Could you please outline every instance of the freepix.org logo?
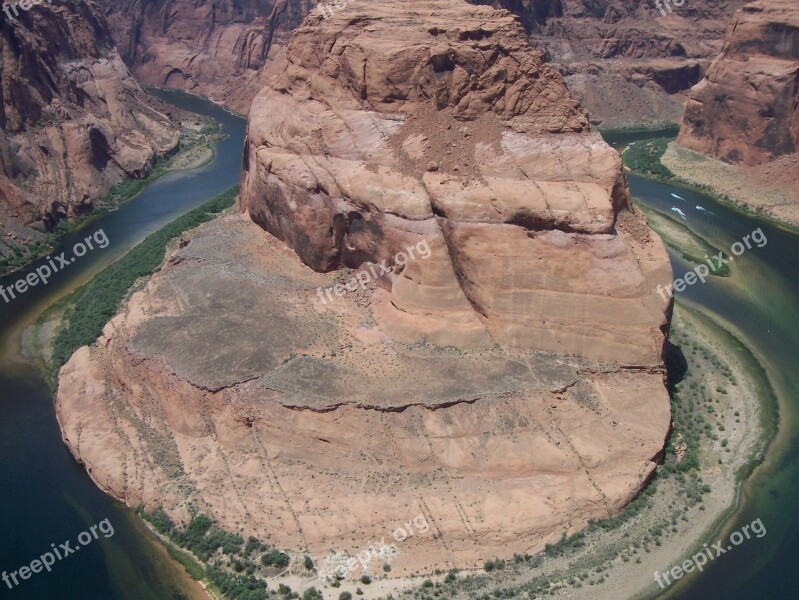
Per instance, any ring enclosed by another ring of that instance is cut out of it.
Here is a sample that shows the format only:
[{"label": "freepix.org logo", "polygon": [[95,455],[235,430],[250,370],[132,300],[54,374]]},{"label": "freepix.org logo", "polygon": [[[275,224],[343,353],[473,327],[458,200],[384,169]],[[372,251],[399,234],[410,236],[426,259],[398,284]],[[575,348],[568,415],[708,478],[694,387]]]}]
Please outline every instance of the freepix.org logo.
[{"label": "freepix.org logo", "polygon": [[396,253],[390,266],[384,260],[376,264],[369,264],[368,269],[364,268],[358,271],[343,284],[340,283],[325,289],[317,288],[317,293],[323,305],[334,299],[333,294],[342,298],[348,292],[355,292],[360,284],[362,291],[371,283],[383,275],[393,273],[395,269],[404,267],[409,261],[417,258],[426,259],[430,257],[432,252],[426,240],[422,240],[414,245],[410,245],[403,251]]},{"label": "freepix.org logo", "polygon": [[15,19],[20,16],[19,10],[28,11],[34,6],[45,4],[52,4],[51,0],[20,0],[16,2],[6,3],[2,3],[2,9],[8,19]]},{"label": "freepix.org logo", "polygon": [[109,245],[109,240],[102,228],[78,243],[73,246],[71,258],[67,256],[65,251],[54,257],[47,256],[44,263],[10,286],[0,286],[0,295],[6,303],[10,303],[29,289],[39,284],[46,285],[53,275],[64,268],[75,262],[77,258],[84,256],[89,250],[104,249]]},{"label": "freepix.org logo", "polygon": [[10,590],[21,584],[23,580],[27,580],[34,574],[44,571],[50,572],[55,563],[76,552],[99,538],[98,531],[103,534],[104,540],[114,536],[115,530],[108,517],[95,525],[93,525],[86,531],[81,532],[77,537],[78,544],[74,545],[68,540],[58,545],[51,543],[51,549],[32,561],[29,565],[25,565],[14,571],[10,572],[3,571],[0,577]]},{"label": "freepix.org logo", "polygon": [[663,574],[655,570],[654,577],[660,588],[664,589],[675,581],[681,579],[685,574],[690,573],[695,569],[701,572],[706,564],[744,542],[752,537],[761,538],[765,536],[767,532],[765,527],[760,518],[742,527],[740,531],[736,530],[729,537],[729,544],[725,546],[722,541],[718,540],[709,547],[706,542],[702,549],[680,565],[674,566]]}]

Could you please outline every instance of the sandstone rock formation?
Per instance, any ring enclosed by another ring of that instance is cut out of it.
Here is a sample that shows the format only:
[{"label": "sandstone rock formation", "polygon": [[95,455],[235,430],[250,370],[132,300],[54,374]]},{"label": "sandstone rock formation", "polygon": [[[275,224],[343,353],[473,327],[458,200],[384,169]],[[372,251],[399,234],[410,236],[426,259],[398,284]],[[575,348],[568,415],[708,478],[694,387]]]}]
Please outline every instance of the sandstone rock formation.
[{"label": "sandstone rock formation", "polygon": [[3,103],[0,122],[0,256],[8,256],[12,248],[37,239],[37,232],[51,227],[61,219],[88,212],[95,201],[126,176],[142,177],[147,173],[158,156],[172,151],[178,146],[179,132],[166,115],[153,108],[151,98],[131,76],[115,50],[101,13],[93,0],[78,2],[56,0],[21,12],[18,18],[3,18],[0,30],[3,58],[1,90]]},{"label": "sandstone rock formation", "polygon": [[246,115],[251,100],[263,85],[262,71],[275,43],[286,42],[287,36],[317,4],[311,0],[215,0],[150,2],[139,0],[121,3],[116,0],[102,0],[113,35],[122,57],[139,80],[150,85],[182,89],[213,98]]},{"label": "sandstone rock formation", "polygon": [[[250,115],[239,214],[201,226],[172,253],[165,266],[107,327],[97,345],[81,348],[61,371],[57,407],[65,441],[100,486],[130,505],[161,506],[184,523],[193,510],[209,514],[227,528],[321,558],[331,551],[355,553],[422,512],[433,528],[400,544],[391,576],[443,567],[475,566],[489,558],[536,550],[595,519],[614,514],[637,494],[652,474],[669,429],[670,411],[661,358],[669,310],[654,290],[672,277],[664,245],[632,207],[618,156],[591,128],[558,72],[528,47],[524,30],[508,13],[455,0],[376,0],[350,4],[327,19],[313,13],[293,35],[281,75],[255,99]],[[348,281],[346,267],[367,269],[382,261],[395,269],[329,298],[322,289]],[[428,249],[400,267],[394,257],[411,246]]]},{"label": "sandstone rock formation", "polygon": [[[234,214],[202,227],[110,324],[96,346],[81,348],[61,371],[57,410],[65,441],[101,487],[130,506],[162,507],[184,524],[194,510],[212,516],[226,529],[257,537],[286,550],[310,554],[319,566],[330,552],[356,553],[382,538],[400,550],[391,577],[440,568],[480,566],[488,558],[535,551],[595,519],[615,514],[638,493],[653,471],[669,427],[670,412],[661,372],[484,343],[466,348],[400,340],[387,334],[376,321],[377,312],[391,300],[372,290],[323,305],[315,289],[336,284],[336,276],[310,271],[280,242]],[[391,532],[422,512],[432,530],[396,544]],[[431,258],[447,248],[431,246]]]},{"label": "sandstone rock formation", "polygon": [[[711,59],[719,53],[728,19],[747,0],[729,0],[720,4],[712,0],[693,0],[663,17],[653,3],[613,0],[469,0],[473,3],[508,9],[520,18],[536,47],[561,66],[571,90],[590,112],[592,121],[607,127],[676,122],[682,117],[688,89],[699,81]],[[279,0],[234,2],[173,0],[157,2],[102,0],[120,53],[135,75],[144,83],[190,90],[212,97],[245,114],[251,101],[271,74],[263,69],[282,53],[287,37],[318,4],[311,0]],[[348,4],[367,4],[366,0],[351,0]]]},{"label": "sandstone rock formation", "polygon": [[684,146],[731,163],[758,165],[781,156],[797,153],[799,143],[799,6],[794,0],[760,0],[744,6],[733,18],[722,52],[709,68],[706,76],[691,92],[678,142]]},{"label": "sandstone rock formation", "polygon": [[[290,245],[311,268],[324,271],[390,259],[407,244],[423,238],[449,251],[436,254],[435,270],[409,268],[396,282],[385,325],[412,338],[447,344],[461,332],[485,344],[484,325],[495,342],[513,342],[541,350],[652,365],[659,361],[663,307],[651,298],[646,281],[662,265],[662,256],[623,240],[615,218],[630,199],[617,154],[589,129],[585,113],[570,96],[559,73],[530,50],[517,23],[502,11],[464,7],[461,2],[413,3],[410,15],[389,2],[354,5],[326,20],[312,15],[292,38],[284,74],[254,100],[250,114],[240,203],[255,222]],[[411,27],[417,12],[424,15],[424,27]],[[522,260],[532,254],[540,259],[533,269]],[[629,306],[608,321],[619,301]],[[619,353],[607,354],[611,337]],[[558,276],[581,271],[583,278]]]},{"label": "sandstone rock formation", "polygon": [[728,19],[747,0],[733,0],[721,3],[710,0],[692,0],[661,15],[654,2],[627,2],[616,0],[469,0],[478,3],[504,7],[519,15],[530,33],[534,44],[545,51],[547,56],[560,65],[570,89],[588,110],[593,122],[608,127],[680,122],[689,88],[699,81],[706,67],[719,51]]}]

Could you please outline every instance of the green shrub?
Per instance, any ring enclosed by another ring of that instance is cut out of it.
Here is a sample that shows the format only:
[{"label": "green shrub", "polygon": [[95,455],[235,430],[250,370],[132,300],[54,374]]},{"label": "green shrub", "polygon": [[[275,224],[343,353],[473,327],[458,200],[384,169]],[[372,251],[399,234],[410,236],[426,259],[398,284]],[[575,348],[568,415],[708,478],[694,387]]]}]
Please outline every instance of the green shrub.
[{"label": "green shrub", "polygon": [[225,570],[218,562],[208,566],[207,570],[210,581],[222,592],[229,597],[238,600],[265,600],[267,595],[265,582],[259,580],[253,576],[249,575],[234,575]]},{"label": "green shrub", "polygon": [[302,597],[303,600],[324,600],[324,595],[313,586],[307,589],[306,589]]},{"label": "green shrub", "polygon": [[671,138],[658,138],[653,140],[638,143],[632,146],[629,146],[622,156],[624,164],[629,167],[632,171],[643,175],[665,180],[672,180],[675,176],[666,166],[661,163],[661,158],[665,152],[668,145],[672,140]]},{"label": "green shrub", "polygon": [[263,565],[282,569],[288,566],[290,562],[290,557],[276,549],[272,548],[262,556],[261,561]]}]

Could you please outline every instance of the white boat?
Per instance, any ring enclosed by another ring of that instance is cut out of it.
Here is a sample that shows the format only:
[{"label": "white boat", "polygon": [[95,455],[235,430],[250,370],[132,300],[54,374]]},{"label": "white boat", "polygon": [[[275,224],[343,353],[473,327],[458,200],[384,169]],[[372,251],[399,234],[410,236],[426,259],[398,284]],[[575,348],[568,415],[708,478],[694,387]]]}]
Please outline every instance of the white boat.
[{"label": "white boat", "polygon": [[676,194],[673,193],[669,194],[673,197],[678,199],[682,201],[686,201],[685,199]]},{"label": "white boat", "polygon": [[710,211],[699,205],[697,205],[696,208],[698,210],[714,216],[716,216],[716,214],[711,211]]},{"label": "white boat", "polygon": [[679,214],[683,220],[687,220],[685,213],[683,211],[676,207],[672,207],[671,210]]}]

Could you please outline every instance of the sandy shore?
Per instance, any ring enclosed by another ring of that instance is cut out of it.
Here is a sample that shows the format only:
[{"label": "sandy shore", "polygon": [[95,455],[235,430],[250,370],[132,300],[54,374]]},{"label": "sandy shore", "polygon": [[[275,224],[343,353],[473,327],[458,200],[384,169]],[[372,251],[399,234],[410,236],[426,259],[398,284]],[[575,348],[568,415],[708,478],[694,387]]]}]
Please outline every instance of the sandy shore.
[{"label": "sandy shore", "polygon": [[176,171],[187,171],[199,168],[207,164],[213,160],[215,153],[213,149],[208,145],[204,145],[189,149],[176,155],[169,166],[169,170]]},{"label": "sandy shore", "polygon": [[735,204],[755,212],[799,228],[799,155],[789,155],[768,163],[754,167],[731,165],[687,149],[672,141],[660,161],[679,177],[693,184],[709,186],[719,197],[726,197]]}]

